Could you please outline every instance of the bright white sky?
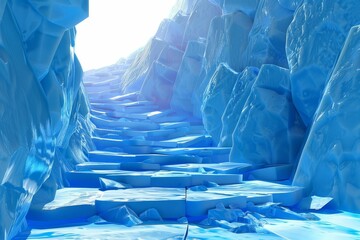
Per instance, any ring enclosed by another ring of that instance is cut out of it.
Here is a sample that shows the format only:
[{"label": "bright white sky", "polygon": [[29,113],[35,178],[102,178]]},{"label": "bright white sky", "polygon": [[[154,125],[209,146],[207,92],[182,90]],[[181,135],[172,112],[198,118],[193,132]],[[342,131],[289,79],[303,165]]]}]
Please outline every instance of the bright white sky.
[{"label": "bright white sky", "polygon": [[80,61],[84,71],[95,69],[110,65],[116,63],[120,58],[125,57],[146,44],[149,39],[154,36],[161,21],[169,16],[171,9],[175,4],[176,0],[89,0],[90,4],[89,8],[89,18],[85,20],[77,26],[77,34],[75,51]]}]

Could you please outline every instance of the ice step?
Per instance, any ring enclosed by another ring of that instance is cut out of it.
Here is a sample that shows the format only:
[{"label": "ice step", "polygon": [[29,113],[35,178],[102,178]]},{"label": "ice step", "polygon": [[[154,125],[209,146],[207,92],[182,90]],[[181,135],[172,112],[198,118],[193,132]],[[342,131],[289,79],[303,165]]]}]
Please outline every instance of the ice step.
[{"label": "ice step", "polygon": [[151,121],[130,121],[114,120],[109,118],[107,119],[101,118],[97,116],[93,116],[92,115],[91,120],[98,128],[113,129],[119,129],[128,128],[136,130],[156,130],[160,128],[160,125]]},{"label": "ice step", "polygon": [[90,171],[70,171],[65,174],[69,186],[74,187],[83,187],[100,188],[99,177],[106,178],[122,183],[128,184],[134,187],[188,187],[207,184],[205,183],[212,182],[220,185],[235,184],[242,182],[242,175],[238,174],[216,174],[196,173],[192,173],[161,171],[136,171],[114,170],[94,170]]},{"label": "ice step", "polygon": [[64,188],[56,191],[56,195],[54,200],[44,205],[32,205],[28,213],[27,218],[34,221],[54,221],[58,222],[62,221],[80,219],[86,219],[95,215],[96,213],[95,204],[95,200],[99,198],[103,195],[103,192],[95,189],[79,188]]},{"label": "ice step", "polygon": [[197,217],[206,216],[209,210],[215,208],[217,204],[222,203],[224,206],[235,205],[240,208],[246,207],[247,200],[246,196],[236,195],[224,194],[205,191],[195,191],[187,190],[186,209],[186,216],[193,217]]},{"label": "ice step", "polygon": [[212,192],[228,194],[232,194],[240,192],[242,194],[269,194],[273,196],[273,201],[276,203],[280,203],[285,206],[293,206],[301,200],[303,196],[303,188],[299,187],[279,184],[262,181],[245,181],[240,184],[228,185],[210,188],[209,187],[208,191]]},{"label": "ice step", "polygon": [[156,153],[170,155],[178,155],[182,154],[191,155],[204,156],[223,155],[228,155],[230,152],[231,148],[227,147],[199,147],[195,148],[180,148],[164,149],[160,149],[155,151]]},{"label": "ice step", "polygon": [[203,171],[217,173],[231,173],[236,174],[243,173],[247,172],[252,169],[252,165],[245,163],[244,163],[222,162],[224,163],[210,164],[187,164],[167,165],[163,166],[160,168],[164,170],[175,171],[194,172],[198,172]]},{"label": "ice step", "polygon": [[155,208],[160,214],[162,218],[167,219],[177,219],[185,216],[185,211],[186,206],[185,199],[185,188],[139,188],[135,189],[114,190],[106,191],[101,198],[97,199],[95,204],[97,210],[100,214],[105,213],[110,210],[125,205],[139,215],[143,212],[151,208]]}]

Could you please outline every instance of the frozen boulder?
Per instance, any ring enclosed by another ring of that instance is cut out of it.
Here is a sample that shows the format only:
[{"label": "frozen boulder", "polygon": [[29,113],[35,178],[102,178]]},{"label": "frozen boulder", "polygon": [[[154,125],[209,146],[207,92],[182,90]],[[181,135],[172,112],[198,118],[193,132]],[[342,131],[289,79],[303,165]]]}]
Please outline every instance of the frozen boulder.
[{"label": "frozen boulder", "polygon": [[130,66],[125,72],[120,86],[121,90],[126,93],[137,91],[140,89],[149,70],[154,61],[158,59],[163,49],[169,45],[168,43],[158,38],[152,38],[146,45],[137,55],[135,59]]},{"label": "frozen boulder", "polygon": [[202,74],[201,73],[202,80],[193,95],[192,100],[194,108],[194,116],[201,116],[200,107],[203,100],[203,94],[218,65],[223,62],[229,65],[229,67],[238,72],[247,66],[241,64],[242,57],[248,43],[248,35],[252,25],[252,19],[242,12],[236,12],[234,13],[214,18],[211,23],[206,46],[204,64]]},{"label": "frozen boulder", "polygon": [[176,71],[178,71],[181,64],[184,52],[175,47],[169,45],[163,49],[157,60],[160,63]]},{"label": "frozen boulder", "polygon": [[234,86],[229,100],[227,104],[221,119],[222,123],[222,127],[220,139],[219,146],[226,147],[232,147],[232,137],[233,133],[246,101],[251,91],[252,86],[257,76],[259,70],[254,67],[247,67],[240,73],[238,78]]},{"label": "frozen boulder", "polygon": [[175,81],[177,72],[173,69],[166,66],[156,61],[152,65],[145,79],[140,91],[143,97],[148,100],[162,107],[168,107],[170,103],[172,92],[173,85]]},{"label": "frozen boulder", "polygon": [[291,78],[292,92],[294,103],[302,118],[305,124],[309,126],[313,120],[313,116],[320,102],[324,89],[344,43],[346,37],[351,27],[360,23],[360,6],[358,0],[325,0],[321,1],[315,0],[305,0],[303,4],[298,9],[294,17],[294,21],[290,24],[287,34],[286,51],[291,73]]},{"label": "frozen boulder", "polygon": [[287,68],[288,66],[287,59],[285,51],[286,33],[288,27],[293,18],[293,12],[281,6],[277,0],[260,0],[257,9],[253,25],[249,35],[249,42],[243,60],[243,65],[254,66],[260,68],[262,64],[272,64]]},{"label": "frozen boulder", "polygon": [[234,71],[228,66],[225,64],[220,64],[217,69],[210,81],[204,93],[204,99],[201,108],[203,119],[204,126],[207,131],[212,137],[216,146],[219,142],[222,128],[221,116],[222,117],[225,108],[229,100],[235,83],[238,77],[238,73]]},{"label": "frozen boulder", "polygon": [[243,1],[235,0],[224,0],[223,7],[223,14],[227,14],[232,13],[237,11],[241,11],[253,19],[254,19],[257,8],[260,0],[241,0]]},{"label": "frozen boulder", "polygon": [[173,87],[173,93],[171,101],[171,108],[179,112],[185,112],[191,114],[193,108],[189,100],[189,96],[192,96],[195,88],[201,80],[201,70],[203,61],[203,57],[205,49],[205,43],[201,41],[190,41],[187,46]]},{"label": "frozen boulder", "polygon": [[222,11],[220,7],[209,0],[197,0],[193,7],[185,29],[184,35],[182,43],[182,49],[185,49],[189,41],[196,41],[200,38],[206,38],[208,34],[208,30],[211,22],[213,18],[217,16],[221,16]]},{"label": "frozen boulder", "polygon": [[266,165],[278,164],[295,163],[298,152],[300,148],[304,133],[304,126],[292,102],[290,88],[290,75],[288,70],[274,65],[263,65],[252,87],[251,92],[244,106],[233,134],[233,145],[230,155],[230,160],[236,162],[242,162],[256,164],[268,164]]},{"label": "frozen boulder", "polygon": [[360,178],[359,174],[360,166],[359,160],[360,153],[359,148],[360,126],[360,109],[359,105],[360,97],[360,26],[354,26],[351,30],[325,90],[324,95],[316,112],[310,132],[302,153],[297,171],[295,175],[293,184],[305,187],[307,195],[316,195],[322,197],[332,197],[336,205],[342,209],[353,211],[360,212]]}]

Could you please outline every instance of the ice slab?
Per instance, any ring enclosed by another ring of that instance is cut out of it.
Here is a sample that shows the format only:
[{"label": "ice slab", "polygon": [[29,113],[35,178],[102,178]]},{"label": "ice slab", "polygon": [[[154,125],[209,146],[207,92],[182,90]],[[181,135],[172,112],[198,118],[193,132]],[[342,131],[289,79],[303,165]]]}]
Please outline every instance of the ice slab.
[{"label": "ice slab", "polygon": [[119,207],[124,205],[132,209],[138,215],[151,208],[155,208],[160,214],[162,218],[167,219],[177,219],[185,216],[185,190],[181,188],[180,189],[174,188],[139,188],[135,189],[115,190],[106,191],[101,198],[96,200],[96,208],[99,213],[102,213],[114,208]]},{"label": "ice slab", "polygon": [[164,156],[165,157],[164,155],[154,154],[128,154],[120,152],[99,151],[90,151],[88,155],[89,161],[94,162],[107,162],[112,163],[133,162],[141,162],[152,157],[160,157]]},{"label": "ice slab", "polygon": [[128,120],[126,121],[122,119],[118,120],[108,119],[99,118],[99,116],[92,116],[91,121],[99,128],[113,129],[130,128],[136,130],[155,130],[159,129],[159,124],[155,123],[151,121],[140,121],[142,122],[136,121],[130,121]]},{"label": "ice slab", "polygon": [[210,164],[212,163],[204,164],[184,164],[166,165],[161,167],[161,169],[166,170],[174,171],[193,172],[199,172],[202,170],[213,173],[233,173],[231,174],[243,173],[248,171],[253,167],[249,164],[244,163],[240,163],[222,162],[224,163]]},{"label": "ice slab", "polygon": [[130,228],[122,225],[101,222],[82,226],[67,227],[61,228],[37,229],[33,229],[28,233],[24,233],[18,236],[17,240],[24,239],[54,239],[58,240],[93,239],[123,240],[137,240],[146,237],[146,239],[153,240],[182,239],[187,230],[187,224],[174,224],[152,225],[138,225]]},{"label": "ice slab", "polygon": [[222,155],[229,154],[231,149],[232,148],[224,147],[200,147],[198,148],[180,148],[164,149],[160,149],[155,151],[155,152],[160,154],[175,155],[179,155],[184,154],[188,155],[205,156]]},{"label": "ice slab", "polygon": [[120,170],[120,163],[115,163],[97,162],[86,162],[84,163],[83,163],[76,165],[76,170],[78,171],[82,171],[99,170]]},{"label": "ice slab", "polygon": [[66,222],[67,220],[86,219],[91,217],[96,214],[95,204],[95,200],[101,197],[104,194],[100,191],[95,189],[79,188],[64,188],[56,191],[55,199],[51,202],[44,205],[32,205],[28,213],[27,218],[34,221],[43,221],[45,226],[47,221],[54,221],[58,222],[62,221]]},{"label": "ice slab", "polygon": [[220,203],[224,205],[224,206],[235,205],[241,208],[246,206],[246,200],[247,202],[246,196],[236,195],[230,195],[224,194],[205,191],[197,191],[187,190],[186,207],[186,215],[189,217],[197,217],[206,216],[209,210],[214,208]]},{"label": "ice slab", "polygon": [[232,191],[230,192],[236,191],[242,194],[272,194],[274,203],[280,203],[285,206],[293,206],[301,200],[303,196],[303,189],[299,187],[290,186],[267,182],[254,180],[255,181],[245,181],[240,184],[229,185],[225,186],[220,186],[208,189],[208,191],[214,191],[218,192],[223,191],[223,192]]}]

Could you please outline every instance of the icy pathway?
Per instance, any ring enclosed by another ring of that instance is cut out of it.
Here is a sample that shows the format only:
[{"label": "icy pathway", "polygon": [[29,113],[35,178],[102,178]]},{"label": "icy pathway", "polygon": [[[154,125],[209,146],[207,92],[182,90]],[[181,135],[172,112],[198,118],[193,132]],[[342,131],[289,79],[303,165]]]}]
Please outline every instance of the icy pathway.
[{"label": "icy pathway", "polygon": [[[94,73],[86,85],[92,108],[92,120],[96,127],[93,140],[96,150],[89,153],[89,162],[78,165],[75,171],[68,172],[65,176],[69,186],[57,192],[55,200],[43,206],[33,206],[28,215],[29,231],[19,235],[17,239],[306,239],[360,239],[359,215],[339,212],[331,214],[302,212],[293,211],[302,197],[302,189],[282,184],[273,183],[287,179],[291,173],[291,166],[253,166],[248,164],[228,162],[230,149],[213,146],[212,138],[205,131],[201,123],[177,114],[167,109],[161,109],[151,102],[143,100],[138,93],[117,96],[116,81],[111,74],[103,75]],[[248,181],[255,178],[272,181]]]}]

